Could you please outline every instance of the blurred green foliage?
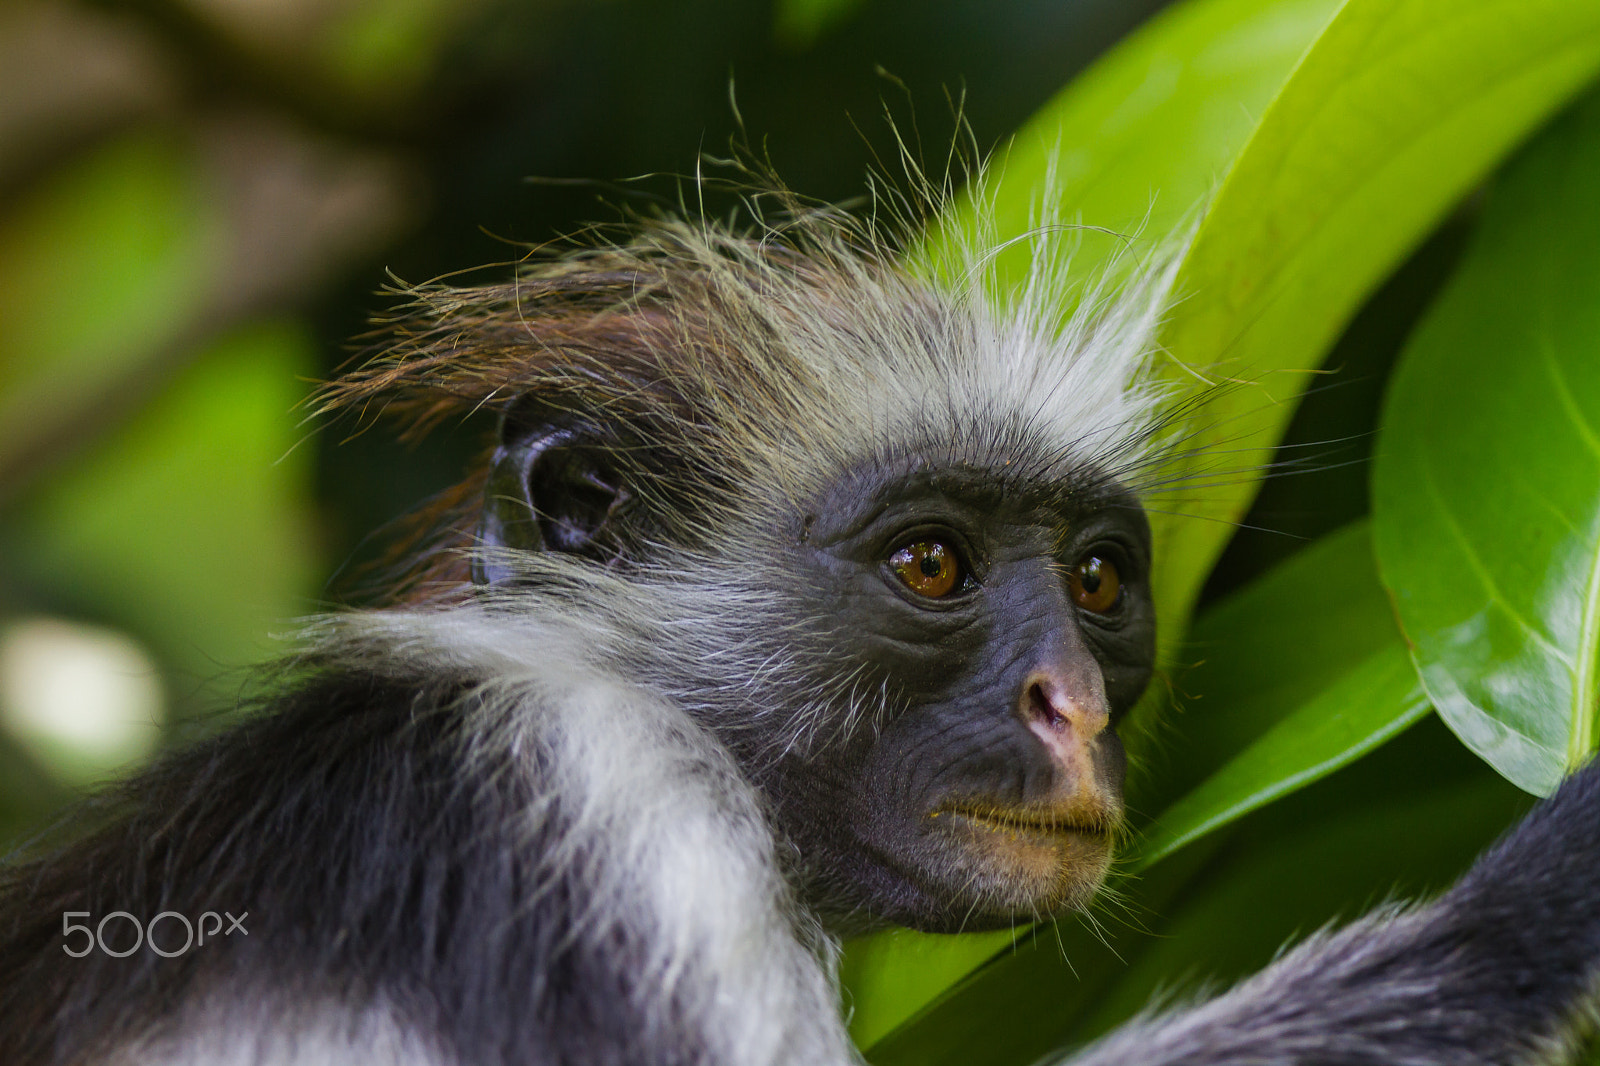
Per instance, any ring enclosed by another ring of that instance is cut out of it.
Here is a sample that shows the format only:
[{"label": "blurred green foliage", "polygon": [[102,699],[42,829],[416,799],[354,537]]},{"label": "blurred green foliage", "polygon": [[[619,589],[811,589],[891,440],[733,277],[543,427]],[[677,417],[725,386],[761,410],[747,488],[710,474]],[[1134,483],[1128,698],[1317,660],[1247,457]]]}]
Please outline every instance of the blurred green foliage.
[{"label": "blurred green foliage", "polygon": [[[938,220],[921,254],[977,224],[1001,240],[1042,222],[1083,223],[1073,267],[1089,280],[1186,236],[1160,372],[1192,401],[1188,435],[1150,503],[1158,534],[1165,674],[1136,716],[1129,795],[1138,837],[1100,910],[1013,936],[887,936],[849,944],[842,973],[855,1034],[874,1063],[1021,1063],[1114,1026],[1177,981],[1230,977],[1260,965],[1288,938],[1384,896],[1442,885],[1528,802],[1505,778],[1539,792],[1596,749],[1600,611],[1600,360],[1600,109],[1592,97],[1516,153],[1600,68],[1600,8],[1584,0],[1194,0],[1133,3],[691,2],[338,2],[241,7],[197,0],[38,5],[0,25],[0,43],[94,59],[101,80],[41,79],[26,123],[0,112],[0,623],[39,618],[107,626],[139,640],[159,665],[173,730],[216,707],[296,616],[382,590],[381,530],[459,476],[487,427],[469,422],[403,448],[380,425],[314,430],[295,405],[347,358],[390,270],[411,281],[472,270],[583,224],[698,200],[723,214],[738,191],[677,181],[738,135],[801,193],[837,202],[859,195],[867,165],[899,154],[936,182],[965,156],[998,149],[982,183]],[[27,833],[69,799],[72,773],[0,729],[0,842]],[[1381,459],[1371,500],[1364,475],[1374,447]]]},{"label": "blurred green foliage", "polygon": [[94,395],[181,333],[203,300],[210,248],[221,222],[199,186],[198,176],[182,145],[162,130],[135,130],[100,145],[12,203],[0,223],[0,371],[0,471],[27,461],[30,442],[55,432],[74,414],[74,402]]},{"label": "blurred green foliage", "polygon": [[314,607],[321,566],[309,509],[311,458],[293,414],[315,362],[304,329],[293,324],[262,322],[238,329],[212,345],[96,449],[33,493],[8,529],[12,558],[27,560],[31,579],[101,620],[140,634],[171,670],[176,692],[187,692],[218,675],[281,653],[268,637]]}]

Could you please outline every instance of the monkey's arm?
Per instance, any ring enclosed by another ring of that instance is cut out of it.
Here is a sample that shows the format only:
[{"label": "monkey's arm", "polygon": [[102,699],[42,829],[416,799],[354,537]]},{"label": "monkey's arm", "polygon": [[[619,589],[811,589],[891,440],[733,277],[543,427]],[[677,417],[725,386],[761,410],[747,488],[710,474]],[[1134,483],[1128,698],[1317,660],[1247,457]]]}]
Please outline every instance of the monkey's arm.
[{"label": "monkey's arm", "polygon": [[1350,1066],[1469,1066],[1559,1060],[1577,1011],[1592,1002],[1600,972],[1600,764],[1577,773],[1480,859],[1456,886],[1430,905],[1395,915],[1379,914],[1308,942],[1226,994],[1196,1007],[1129,1025],[1071,1061],[1073,1066],[1218,1066],[1222,1064]]}]

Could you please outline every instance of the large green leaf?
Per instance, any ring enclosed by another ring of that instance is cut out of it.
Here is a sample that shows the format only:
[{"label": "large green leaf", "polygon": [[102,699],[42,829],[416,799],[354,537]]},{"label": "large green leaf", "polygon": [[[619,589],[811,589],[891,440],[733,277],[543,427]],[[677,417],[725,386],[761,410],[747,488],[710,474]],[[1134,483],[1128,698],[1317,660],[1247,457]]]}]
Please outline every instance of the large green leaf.
[{"label": "large green leaf", "polygon": [[1596,749],[1600,669],[1600,97],[1592,97],[1530,147],[1495,188],[1478,237],[1459,273],[1410,343],[1391,388],[1375,470],[1374,516],[1380,560],[1422,677],[1441,714],[1463,741],[1519,786],[1543,794]]},{"label": "large green leaf", "polygon": [[1157,599],[1170,632],[1180,626],[1214,560],[1256,491],[1254,478],[1216,475],[1218,466],[1249,470],[1267,462],[1304,382],[1361,299],[1505,152],[1588,79],[1600,63],[1600,5],[1590,0],[1348,0],[1306,56],[1267,113],[1206,214],[1178,280],[1185,299],[1175,307],[1163,339],[1176,361],[1213,380],[1243,383],[1215,391],[1202,414],[1204,425],[1187,443],[1193,452],[1173,473],[1197,479],[1183,494],[1182,518],[1158,518]]},{"label": "large green leaf", "polygon": [[1122,949],[1129,963],[1093,976],[1106,987],[1094,1008],[1076,1019],[1072,1039],[1091,1039],[1187,984],[1231,980],[1261,969],[1288,943],[1333,920],[1344,920],[1369,909],[1376,898],[1422,894],[1446,886],[1492,838],[1526,808],[1526,798],[1473,759],[1430,717],[1379,752],[1284,801],[1256,813],[1212,853],[1209,864],[1147,920],[1154,935]]},{"label": "large green leaf", "polygon": [[1163,858],[1183,846],[1333,772],[1383,744],[1420,719],[1430,707],[1404,647],[1397,644],[1373,655],[1317,696],[1298,707],[1258,741],[1162,814],[1130,859],[1136,871]]},{"label": "large green leaf", "polygon": [[[1254,130],[1261,115],[1337,7],[1337,0],[1194,0],[1169,7],[1083,73],[1030,120],[942,224],[938,234],[968,240],[1009,239],[1046,222],[1081,223],[1084,228],[1072,248],[1074,275],[1088,280],[1131,260],[1121,254],[1128,239],[1140,236],[1158,244],[1183,224],[1215,189]],[[1034,250],[1025,241],[1003,250],[994,260],[1003,284],[1024,278]]]},{"label": "large green leaf", "polygon": [[[1386,593],[1378,580],[1368,524],[1358,521],[1307,546],[1254,581],[1206,610],[1197,620],[1179,654],[1186,665],[1173,682],[1175,694],[1162,721],[1161,751],[1136,766],[1127,785],[1132,808],[1156,814],[1199,787],[1263,738],[1300,707],[1318,697],[1371,657],[1402,644]],[[1289,764],[1284,773],[1298,773],[1305,764]]]},{"label": "large green leaf", "polygon": [[[1356,760],[1421,719],[1429,707],[1377,581],[1368,528],[1364,521],[1321,540],[1197,621],[1189,649],[1206,660],[1180,683],[1188,703],[1171,743],[1210,772],[1158,816],[1129,860],[1139,870],[1193,841]],[[1129,797],[1133,806],[1146,808],[1167,782],[1154,782]],[[1187,765],[1169,775],[1181,779],[1194,776]]]}]

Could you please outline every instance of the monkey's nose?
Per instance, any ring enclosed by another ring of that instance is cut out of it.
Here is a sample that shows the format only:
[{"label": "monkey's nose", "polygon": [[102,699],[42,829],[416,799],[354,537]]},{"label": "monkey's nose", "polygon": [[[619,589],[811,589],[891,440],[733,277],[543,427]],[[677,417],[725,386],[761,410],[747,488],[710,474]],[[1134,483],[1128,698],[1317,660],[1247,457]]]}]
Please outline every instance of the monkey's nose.
[{"label": "monkey's nose", "polygon": [[1030,730],[1044,743],[1059,763],[1070,764],[1084,757],[1088,743],[1108,726],[1109,711],[1102,685],[1069,685],[1065,680],[1047,673],[1036,673],[1029,676],[1023,686],[1021,713]]}]

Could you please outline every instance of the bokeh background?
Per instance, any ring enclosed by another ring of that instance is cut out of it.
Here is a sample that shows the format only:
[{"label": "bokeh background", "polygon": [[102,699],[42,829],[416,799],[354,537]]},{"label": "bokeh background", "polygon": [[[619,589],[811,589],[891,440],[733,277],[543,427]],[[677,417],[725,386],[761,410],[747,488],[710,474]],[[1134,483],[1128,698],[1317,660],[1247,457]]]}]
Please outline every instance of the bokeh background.
[{"label": "bokeh background", "polygon": [[[860,203],[872,166],[896,175],[899,137],[939,172],[957,128],[979,154],[994,149],[1089,61],[1161,7],[1160,0],[145,0],[98,2],[12,0],[0,7],[0,849],[25,838],[79,791],[224,714],[255,664],[283,652],[297,616],[370,598],[385,529],[458,477],[487,427],[468,423],[406,447],[385,427],[318,426],[301,406],[316,382],[337,371],[392,285],[449,275],[504,276],[528,249],[583,227],[699,198],[685,178],[739,139],[803,196]],[[732,206],[713,188],[707,210]]]}]

